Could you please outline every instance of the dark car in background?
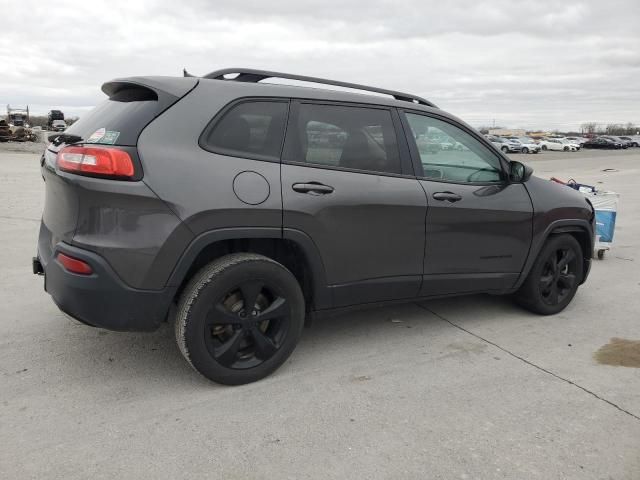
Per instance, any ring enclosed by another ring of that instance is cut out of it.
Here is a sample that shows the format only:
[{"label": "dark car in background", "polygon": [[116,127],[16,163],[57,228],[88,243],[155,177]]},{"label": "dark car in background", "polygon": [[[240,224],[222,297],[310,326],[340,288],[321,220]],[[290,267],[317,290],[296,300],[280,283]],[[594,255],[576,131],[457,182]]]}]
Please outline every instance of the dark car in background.
[{"label": "dark car in background", "polygon": [[[115,330],[148,331],[172,321],[179,350],[194,369],[213,381],[240,385],[263,378],[281,366],[298,344],[306,318],[345,308],[472,293],[511,294],[527,310],[549,316],[565,309],[589,274],[594,238],[594,208],[575,190],[532,176],[532,169],[508,158],[473,128],[422,98],[410,94],[323,79],[249,69],[227,69],[200,77],[138,77],[117,79],[102,85],[107,99],[63,133],[52,135],[40,162],[46,195],[33,271],[45,276],[44,287],[62,311],[88,325]],[[377,95],[260,82],[274,77],[356,89]],[[458,148],[435,150],[428,139],[445,138]]]},{"label": "dark car in background", "polygon": [[628,148],[633,145],[631,144],[634,143],[630,140],[626,140],[621,138],[621,137],[609,135],[605,135],[598,138],[602,138],[610,140],[615,143],[619,143],[622,147],[624,149]]},{"label": "dark car in background", "polygon": [[617,138],[624,142],[626,142],[628,146],[633,147],[639,147],[640,145],[640,140],[637,138],[625,136],[619,136]]},{"label": "dark car in background", "polygon": [[597,137],[599,138],[591,139],[583,144],[582,147],[588,149],[620,149],[624,148],[621,142],[617,142],[609,138],[601,137]]}]

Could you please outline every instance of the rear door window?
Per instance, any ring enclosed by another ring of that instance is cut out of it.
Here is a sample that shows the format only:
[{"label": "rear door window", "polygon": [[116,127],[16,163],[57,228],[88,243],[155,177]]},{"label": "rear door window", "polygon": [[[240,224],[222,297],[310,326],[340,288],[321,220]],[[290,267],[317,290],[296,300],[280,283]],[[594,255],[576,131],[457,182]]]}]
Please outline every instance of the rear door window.
[{"label": "rear door window", "polygon": [[298,163],[306,163],[324,166],[374,172],[400,174],[401,170],[400,157],[393,123],[390,110],[351,106],[301,103],[292,130],[288,135],[285,160]]},{"label": "rear door window", "polygon": [[226,155],[262,160],[279,161],[288,109],[288,101],[260,101],[245,101],[232,107],[218,120],[205,130],[199,144],[207,150]]}]

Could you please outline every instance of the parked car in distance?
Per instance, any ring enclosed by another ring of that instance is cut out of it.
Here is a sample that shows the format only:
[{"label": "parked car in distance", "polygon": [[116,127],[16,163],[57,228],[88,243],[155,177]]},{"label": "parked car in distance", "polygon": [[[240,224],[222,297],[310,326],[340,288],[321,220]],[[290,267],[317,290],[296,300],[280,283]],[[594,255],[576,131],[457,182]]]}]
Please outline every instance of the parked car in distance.
[{"label": "parked car in distance", "polygon": [[611,135],[604,135],[599,138],[604,138],[613,141],[613,142],[621,144],[622,148],[626,149],[630,147],[632,142],[625,140],[624,140],[619,137]]},{"label": "parked car in distance", "polygon": [[560,151],[577,151],[580,147],[575,144],[564,141],[564,138],[547,138],[540,141],[541,148],[545,151],[549,150]]},{"label": "parked car in distance", "polygon": [[630,147],[639,147],[640,145],[640,139],[636,137],[622,136],[618,137],[618,138],[626,142],[627,142]]},{"label": "parked car in distance", "polygon": [[623,145],[619,142],[616,142],[608,138],[601,137],[597,137],[588,141],[583,144],[583,148],[590,149],[622,149]]},{"label": "parked car in distance", "polygon": [[60,132],[64,131],[67,127],[67,126],[64,120],[53,120],[50,129],[53,131]]},{"label": "parked car in distance", "polygon": [[581,147],[581,144],[567,138],[563,138],[559,140],[565,145],[570,147],[570,151],[579,151]]},{"label": "parked car in distance", "polygon": [[488,139],[493,145],[504,153],[520,153],[522,149],[522,145],[518,142],[513,142],[513,141],[503,137],[491,136],[487,136]]},{"label": "parked car in distance", "polygon": [[571,142],[575,143],[581,146],[583,144],[589,140],[588,138],[582,137],[576,137],[570,136],[572,137],[564,137]]},{"label": "parked car in distance", "polygon": [[[45,276],[46,291],[62,311],[88,325],[114,330],[149,331],[171,321],[180,353],[197,372],[221,384],[245,384],[270,375],[289,358],[300,338],[306,318],[345,308],[471,293],[511,294],[522,307],[542,315],[556,314],[566,308],[589,273],[594,242],[595,212],[588,200],[576,190],[532,176],[532,169],[498,151],[477,130],[422,98],[410,94],[323,79],[249,69],[225,69],[200,77],[122,77],[101,86],[108,99],[60,134],[53,135],[40,161],[46,196],[33,272]],[[259,82],[279,78],[356,89],[377,95]],[[465,148],[433,151],[419,139],[448,137]]]},{"label": "parked car in distance", "polygon": [[541,149],[540,145],[532,139],[528,137],[507,137],[511,140],[518,143],[522,146],[521,151],[522,154],[532,153],[537,154]]}]

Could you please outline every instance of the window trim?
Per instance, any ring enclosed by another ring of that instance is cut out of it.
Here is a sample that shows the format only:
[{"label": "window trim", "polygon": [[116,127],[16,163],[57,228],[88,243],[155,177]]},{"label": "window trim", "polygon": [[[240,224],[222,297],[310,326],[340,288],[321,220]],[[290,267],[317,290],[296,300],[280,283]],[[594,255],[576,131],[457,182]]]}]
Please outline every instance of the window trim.
[{"label": "window trim", "polygon": [[[300,98],[292,98],[291,100],[285,138],[285,144],[281,154],[282,164],[301,166],[329,170],[350,172],[370,175],[403,178],[416,178],[411,157],[400,118],[395,107],[375,104]],[[362,108],[373,110],[384,110],[389,112],[396,140],[396,144],[398,151],[401,172],[397,173],[367,170],[349,168],[345,167],[319,164],[287,159],[286,154],[291,146],[292,133],[297,131],[297,123],[300,107],[305,104]]]},{"label": "window trim", "polygon": [[[223,106],[205,126],[198,139],[198,144],[200,148],[208,152],[224,156],[270,162],[273,163],[281,163],[285,142],[287,129],[291,110],[291,99],[286,97],[255,97],[254,96],[237,98]],[[214,148],[206,142],[206,138],[211,132],[223,119],[227,114],[240,104],[247,103],[259,103],[257,102],[276,103],[282,103],[286,104],[286,108],[283,131],[278,156],[274,157],[247,152],[241,155],[238,151],[219,148]]]},{"label": "window trim", "polygon": [[[508,176],[508,160],[485,138],[477,132],[460,123],[454,121],[448,117],[429,112],[407,108],[399,108],[399,115],[405,130],[406,137],[417,178],[420,180],[450,184],[487,186],[498,185],[509,183]],[[499,162],[501,180],[493,182],[478,182],[456,181],[428,177],[424,175],[424,171],[415,139],[413,137],[412,130],[407,117],[407,113],[419,115],[435,119],[449,124],[463,131],[480,142]]]}]

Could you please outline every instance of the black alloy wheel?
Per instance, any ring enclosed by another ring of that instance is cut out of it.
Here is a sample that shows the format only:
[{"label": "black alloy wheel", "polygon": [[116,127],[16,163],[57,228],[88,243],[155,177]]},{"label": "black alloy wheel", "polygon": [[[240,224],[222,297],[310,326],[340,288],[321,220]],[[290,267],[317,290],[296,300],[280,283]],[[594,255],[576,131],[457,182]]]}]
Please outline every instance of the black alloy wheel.
[{"label": "black alloy wheel", "polygon": [[272,287],[262,280],[247,280],[229,291],[213,305],[204,324],[204,334],[207,347],[212,357],[222,366],[233,369],[243,369],[255,367],[272,357],[281,346],[290,326],[291,315],[287,300]]},{"label": "black alloy wheel", "polygon": [[206,377],[216,382],[231,385],[245,384],[262,379],[280,367],[292,353],[300,338],[305,320],[305,299],[297,279],[285,266],[270,258],[254,253],[231,253],[213,261],[196,273],[181,294],[175,321],[175,334],[180,351],[193,368]]},{"label": "black alloy wheel", "polygon": [[515,300],[523,307],[535,313],[549,315],[562,311],[572,300],[583,278],[584,263],[582,248],[574,236],[568,234],[551,235],[539,253],[525,280],[515,295]]},{"label": "black alloy wheel", "polygon": [[562,303],[573,290],[577,282],[576,272],[578,259],[574,251],[570,248],[559,248],[551,253],[544,264],[539,282],[540,294],[543,301],[547,304],[553,306]]}]

